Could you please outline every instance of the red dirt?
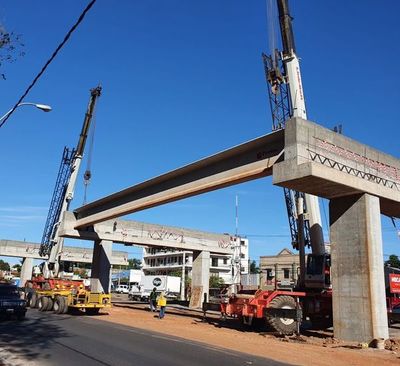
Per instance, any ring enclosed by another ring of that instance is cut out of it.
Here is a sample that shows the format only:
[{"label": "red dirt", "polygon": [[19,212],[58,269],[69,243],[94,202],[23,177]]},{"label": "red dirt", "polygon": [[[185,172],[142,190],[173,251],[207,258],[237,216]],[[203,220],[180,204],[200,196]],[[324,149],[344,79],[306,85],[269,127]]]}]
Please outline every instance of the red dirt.
[{"label": "red dirt", "polygon": [[337,366],[358,365],[363,366],[380,364],[380,366],[400,364],[399,340],[390,340],[386,342],[386,350],[366,349],[354,343],[346,343],[335,339],[328,333],[312,333],[306,336],[278,338],[271,334],[240,326],[238,320],[230,320],[225,323],[220,322],[217,315],[207,315],[207,322],[202,322],[202,314],[193,311],[168,308],[166,316],[162,321],[157,318],[142,305],[129,305],[114,306],[109,312],[109,316],[101,316],[96,319],[153,331],[205,343],[216,347],[238,351],[292,364],[303,365],[316,365]]}]

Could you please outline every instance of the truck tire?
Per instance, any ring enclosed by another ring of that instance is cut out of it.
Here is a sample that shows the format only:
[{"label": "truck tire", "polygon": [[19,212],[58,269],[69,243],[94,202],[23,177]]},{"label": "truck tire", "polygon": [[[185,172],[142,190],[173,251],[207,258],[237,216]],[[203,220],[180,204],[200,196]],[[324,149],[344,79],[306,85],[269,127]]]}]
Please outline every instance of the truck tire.
[{"label": "truck tire", "polygon": [[48,302],[49,298],[45,296],[40,296],[38,300],[38,310],[42,312],[46,311],[47,310]]},{"label": "truck tire", "polygon": [[58,314],[62,314],[66,305],[65,298],[64,296],[57,296],[54,302],[53,308],[54,312],[54,313]]},{"label": "truck tire", "polygon": [[36,292],[37,291],[33,291],[31,295],[31,298],[29,302],[29,306],[32,308],[38,308],[38,296]]},{"label": "truck tire", "polygon": [[51,297],[46,298],[48,299],[46,310],[46,311],[50,311],[53,310],[54,301],[53,300]]},{"label": "truck tire", "polygon": [[[295,320],[290,318],[282,318],[272,314],[267,314],[266,320],[268,324],[272,329],[280,334],[289,335],[295,333],[297,329],[297,324]],[[290,296],[277,296],[270,302],[269,307],[275,309],[296,309],[296,303],[294,298]]]}]

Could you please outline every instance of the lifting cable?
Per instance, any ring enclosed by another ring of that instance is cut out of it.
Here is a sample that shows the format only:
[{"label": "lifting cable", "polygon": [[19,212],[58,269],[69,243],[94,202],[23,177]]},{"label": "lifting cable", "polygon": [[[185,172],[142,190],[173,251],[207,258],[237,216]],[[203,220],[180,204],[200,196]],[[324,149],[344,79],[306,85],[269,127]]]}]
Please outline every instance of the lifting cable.
[{"label": "lifting cable", "polygon": [[395,217],[392,216],[390,217],[393,225],[396,231],[399,238],[400,238],[400,230],[397,226],[396,224],[396,220]]},{"label": "lifting cable", "polygon": [[98,100],[97,103],[93,112],[92,120],[88,138],[89,140],[88,152],[87,159],[86,169],[84,175],[84,193],[83,204],[84,206],[87,202],[87,190],[91,180],[92,175],[91,171],[92,157],[94,141],[94,138],[96,126],[96,115]]}]

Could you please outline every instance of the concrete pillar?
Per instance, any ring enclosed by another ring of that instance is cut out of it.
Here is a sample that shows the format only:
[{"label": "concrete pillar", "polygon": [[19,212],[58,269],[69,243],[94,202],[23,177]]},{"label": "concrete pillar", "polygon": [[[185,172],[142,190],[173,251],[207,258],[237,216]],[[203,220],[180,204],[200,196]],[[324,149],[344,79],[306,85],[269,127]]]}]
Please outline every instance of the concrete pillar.
[{"label": "concrete pillar", "polygon": [[183,252],[182,257],[182,266],[181,283],[180,300],[184,301],[185,300],[186,300],[185,296],[185,292],[186,288],[185,283],[186,282],[185,275],[186,268],[185,267],[185,252]]},{"label": "concrete pillar", "polygon": [[103,241],[94,241],[93,257],[90,283],[91,287],[91,291],[96,292],[110,293],[111,283],[111,268],[112,246],[112,241],[101,240]]},{"label": "concrete pillar", "polygon": [[192,308],[198,308],[202,307],[203,300],[204,298],[204,294],[207,294],[208,299],[209,287],[210,265],[210,252],[206,251],[193,251],[192,276],[192,284],[191,297],[189,306]]},{"label": "concrete pillar", "polygon": [[31,279],[32,278],[33,262],[33,258],[23,258],[22,263],[20,277],[20,287],[24,287],[26,281]]},{"label": "concrete pillar", "polygon": [[334,336],[342,340],[355,341],[369,343],[374,339],[388,339],[388,325],[385,292],[382,241],[379,198],[371,195],[363,194],[334,199],[330,200],[330,223],[332,264],[333,312]]}]

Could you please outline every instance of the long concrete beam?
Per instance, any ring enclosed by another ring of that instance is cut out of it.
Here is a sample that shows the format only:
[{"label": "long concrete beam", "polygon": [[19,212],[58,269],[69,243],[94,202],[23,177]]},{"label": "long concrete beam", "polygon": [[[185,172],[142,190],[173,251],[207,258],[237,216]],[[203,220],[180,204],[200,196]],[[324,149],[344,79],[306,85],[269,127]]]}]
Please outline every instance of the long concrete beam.
[{"label": "long concrete beam", "polygon": [[110,220],[93,225],[90,230],[85,230],[75,229],[76,221],[74,214],[71,212],[65,212],[62,219],[59,232],[61,236],[76,239],[91,240],[95,241],[104,240],[127,245],[137,245],[149,247],[163,247],[182,250],[201,251],[207,251],[212,253],[225,254],[232,254],[232,238],[227,234],[216,234],[181,228],[161,225],[144,223],[135,221],[114,220]]},{"label": "long concrete beam", "polygon": [[83,228],[107,220],[191,196],[270,175],[272,174],[272,165],[281,157],[284,146],[284,132],[280,130],[242,144],[178,169],[123,190],[79,208],[74,211],[77,219],[75,228]]},{"label": "long concrete beam", "polygon": [[[0,239],[0,256],[40,259],[45,260],[46,258],[40,256],[39,253],[40,244],[37,243]],[[61,261],[67,261],[85,263],[92,263],[93,248],[72,247],[66,246],[62,250]],[[128,252],[114,251],[112,253],[111,265],[128,265]]]}]

